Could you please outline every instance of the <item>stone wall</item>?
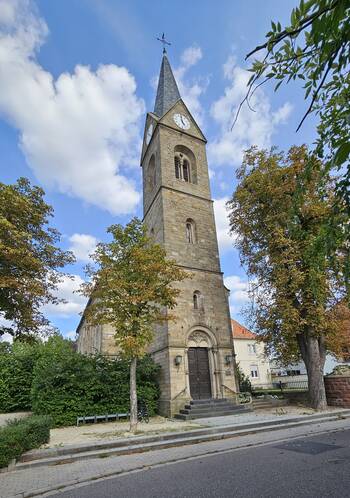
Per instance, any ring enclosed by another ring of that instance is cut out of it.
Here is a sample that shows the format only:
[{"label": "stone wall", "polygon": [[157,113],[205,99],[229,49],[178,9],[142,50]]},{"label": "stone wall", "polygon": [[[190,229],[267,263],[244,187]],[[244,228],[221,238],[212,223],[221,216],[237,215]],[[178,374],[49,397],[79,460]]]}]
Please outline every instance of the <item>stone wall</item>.
[{"label": "stone wall", "polygon": [[326,391],[327,401],[328,405],[342,407],[346,408],[350,408],[350,375],[332,375],[324,377]]}]

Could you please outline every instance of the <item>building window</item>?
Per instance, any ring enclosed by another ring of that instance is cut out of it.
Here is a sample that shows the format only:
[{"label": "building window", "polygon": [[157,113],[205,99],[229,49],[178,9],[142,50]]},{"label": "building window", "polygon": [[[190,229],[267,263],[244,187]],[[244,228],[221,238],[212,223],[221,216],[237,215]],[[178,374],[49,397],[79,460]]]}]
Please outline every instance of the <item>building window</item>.
[{"label": "building window", "polygon": [[175,156],[174,160],[175,166],[175,176],[177,179],[181,179],[181,164],[180,160],[178,156]]},{"label": "building window", "polygon": [[190,244],[194,244],[196,240],[195,228],[195,224],[193,220],[189,219],[187,219],[186,224],[186,241]]},{"label": "building window", "polygon": [[301,375],[301,371],[298,369],[293,369],[289,370],[286,370],[286,375],[289,376],[296,376]]},{"label": "building window", "polygon": [[198,179],[197,176],[197,169],[196,158],[192,150],[187,147],[183,145],[176,145],[174,148],[174,155],[175,175],[176,179],[181,180],[185,182],[193,184],[197,184]]},{"label": "building window", "polygon": [[248,353],[251,355],[256,354],[257,350],[256,352],[256,345],[254,344],[249,344],[247,345],[248,349]]},{"label": "building window", "polygon": [[149,190],[151,190],[155,187],[156,183],[156,170],[155,157],[156,156],[152,155],[149,162],[148,169],[148,180]]},{"label": "building window", "polygon": [[203,305],[203,299],[201,294],[200,291],[195,291],[193,295],[193,306],[195,310],[203,310],[204,306]]},{"label": "building window", "polygon": [[189,182],[190,180],[190,172],[189,163],[186,158],[185,160],[184,158],[183,163],[183,178],[185,182]]},{"label": "building window", "polygon": [[257,365],[251,365],[250,368],[250,374],[252,379],[257,378],[259,378],[259,374],[258,367]]},{"label": "building window", "polygon": [[188,183],[191,182],[191,164],[189,159],[183,153],[179,153],[175,155],[174,159],[175,173],[175,177],[180,180],[182,180]]}]

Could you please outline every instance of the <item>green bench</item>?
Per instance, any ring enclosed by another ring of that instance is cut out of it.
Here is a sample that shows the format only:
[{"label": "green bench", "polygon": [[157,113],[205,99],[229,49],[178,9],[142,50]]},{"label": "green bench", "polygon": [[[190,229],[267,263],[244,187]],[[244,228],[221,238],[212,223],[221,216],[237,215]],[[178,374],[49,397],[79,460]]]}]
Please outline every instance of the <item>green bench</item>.
[{"label": "green bench", "polygon": [[77,425],[78,427],[80,423],[86,424],[84,423],[95,423],[103,421],[107,422],[110,421],[118,421],[121,419],[128,419],[130,415],[128,411],[124,413],[120,413],[101,415],[89,416],[77,417]]}]

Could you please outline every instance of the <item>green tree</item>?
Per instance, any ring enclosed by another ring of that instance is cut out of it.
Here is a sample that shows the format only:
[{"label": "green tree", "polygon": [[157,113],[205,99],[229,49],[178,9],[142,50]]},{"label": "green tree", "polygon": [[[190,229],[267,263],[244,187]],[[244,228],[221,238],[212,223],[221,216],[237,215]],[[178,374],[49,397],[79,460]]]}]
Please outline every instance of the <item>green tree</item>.
[{"label": "green tree", "polygon": [[[252,282],[251,296],[253,303],[251,313],[256,331],[266,343],[268,352],[284,363],[293,362],[301,356],[306,366],[309,382],[309,393],[312,406],[317,409],[324,409],[326,405],[323,370],[327,350],[340,351],[344,316],[349,314],[349,308],[343,306],[347,291],[345,276],[342,271],[344,260],[349,258],[349,248],[345,233],[345,226],[349,220],[342,210],[330,217],[334,200],[334,185],[331,179],[322,172],[322,165],[315,155],[309,155],[307,147],[292,147],[287,155],[274,151],[259,150],[252,148],[246,152],[242,167],[237,174],[240,183],[228,204],[231,232],[237,234],[236,245],[240,252],[241,260]],[[305,176],[304,171],[308,165],[309,175]],[[328,233],[332,230],[332,238]]]},{"label": "green tree", "polygon": [[120,225],[112,225],[107,231],[114,237],[110,243],[99,243],[93,257],[96,266],[88,266],[86,271],[90,281],[82,286],[83,294],[90,297],[90,303],[84,313],[85,319],[93,325],[102,324],[110,324],[116,331],[115,337],[116,343],[124,357],[130,361],[130,431],[136,430],[137,424],[137,406],[136,373],[137,359],[143,356],[153,337],[153,328],[156,323],[163,322],[173,318],[169,311],[175,307],[179,290],[171,284],[181,281],[189,275],[176,266],[175,262],[167,259],[163,248],[159,244],[154,244],[148,236],[146,227],[135,217],[131,222],[124,227]]},{"label": "green tree", "polygon": [[41,188],[31,185],[27,179],[21,178],[13,185],[6,185],[0,182],[0,316],[12,322],[13,326],[9,327],[0,326],[0,335],[6,332],[21,338],[32,336],[39,332],[41,328],[49,324],[41,312],[41,308],[44,304],[59,302],[54,293],[63,274],[57,270],[74,261],[72,253],[63,251],[55,246],[60,239],[60,235],[58,231],[48,226],[48,220],[53,214],[53,209],[44,202],[44,192]]},{"label": "green tree", "polygon": [[338,184],[339,191],[350,209],[350,38],[350,0],[301,0],[299,6],[292,10],[289,24],[282,28],[281,22],[271,22],[271,29],[266,35],[267,41],[250,52],[246,58],[259,54],[259,59],[254,60],[250,69],[253,73],[248,85],[248,91],[245,99],[249,104],[249,99],[256,87],[271,80],[276,80],[275,91],[284,82],[298,79],[302,83],[305,93],[305,99],[310,100],[298,127],[298,130],[310,112],[319,115],[318,138],[316,151],[320,158],[324,159],[327,170],[337,166],[343,172]]}]

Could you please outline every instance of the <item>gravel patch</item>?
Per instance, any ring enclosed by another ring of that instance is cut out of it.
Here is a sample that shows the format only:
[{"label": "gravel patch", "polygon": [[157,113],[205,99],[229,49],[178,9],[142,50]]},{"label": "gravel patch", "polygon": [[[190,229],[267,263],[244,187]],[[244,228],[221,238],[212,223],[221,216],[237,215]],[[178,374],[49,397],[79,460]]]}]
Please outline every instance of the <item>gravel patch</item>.
[{"label": "gravel patch", "polygon": [[44,446],[46,448],[58,446],[62,446],[101,440],[106,439],[133,437],[143,435],[151,435],[158,434],[163,432],[182,431],[203,427],[203,424],[200,424],[195,421],[179,421],[158,416],[151,418],[148,424],[141,422],[138,424],[137,433],[133,434],[129,432],[129,421],[91,424],[87,425],[74,426],[52,429],[50,432],[50,442]]},{"label": "gravel patch", "polygon": [[31,415],[31,412],[14,412],[12,413],[0,413],[0,427],[3,426],[7,425],[7,421],[23,418],[28,416]]}]

